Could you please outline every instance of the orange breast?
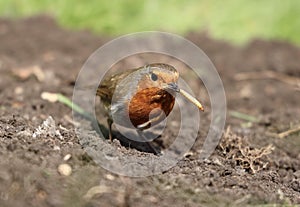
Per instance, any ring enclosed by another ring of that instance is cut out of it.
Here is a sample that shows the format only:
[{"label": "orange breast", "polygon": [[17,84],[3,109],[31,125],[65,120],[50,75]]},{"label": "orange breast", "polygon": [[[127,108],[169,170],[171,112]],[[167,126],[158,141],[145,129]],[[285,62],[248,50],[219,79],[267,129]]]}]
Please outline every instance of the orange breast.
[{"label": "orange breast", "polygon": [[[160,109],[164,111],[165,115],[167,117],[173,108],[175,101],[175,97],[174,97],[169,93],[158,88],[147,88],[140,91],[134,95],[129,104],[129,116],[132,123],[135,127],[148,121],[149,121],[149,117],[150,113],[152,118],[159,115],[160,110],[156,109]],[[163,121],[163,117],[162,119],[157,122]]]}]

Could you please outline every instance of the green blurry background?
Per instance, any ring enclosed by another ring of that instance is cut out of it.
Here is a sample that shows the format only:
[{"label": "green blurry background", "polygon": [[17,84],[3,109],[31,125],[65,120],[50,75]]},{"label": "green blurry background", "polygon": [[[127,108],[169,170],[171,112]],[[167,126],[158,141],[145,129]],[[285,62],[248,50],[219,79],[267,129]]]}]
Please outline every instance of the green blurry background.
[{"label": "green blurry background", "polygon": [[250,39],[256,37],[267,39],[276,39],[287,40],[294,43],[300,44],[300,0],[229,0],[225,1],[219,0],[151,0],[147,1],[143,0],[130,0],[126,1],[118,0],[90,0],[88,1],[78,0],[0,0],[0,15],[3,16],[16,18],[38,14],[45,13],[55,17],[61,25],[71,28],[82,29],[89,29],[101,34],[117,36],[122,34],[140,31],[151,30],[159,30],[172,32],[182,34],[192,31],[207,31],[211,36],[228,40],[238,44],[247,42]]}]

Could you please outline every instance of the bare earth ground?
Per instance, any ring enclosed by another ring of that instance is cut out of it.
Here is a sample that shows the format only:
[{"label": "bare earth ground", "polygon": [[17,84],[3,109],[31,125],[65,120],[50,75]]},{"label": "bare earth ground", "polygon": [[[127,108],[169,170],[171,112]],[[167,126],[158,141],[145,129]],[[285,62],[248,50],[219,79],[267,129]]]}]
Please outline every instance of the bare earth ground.
[{"label": "bare earth ground", "polygon": [[[226,127],[227,131],[215,152],[208,160],[202,161],[197,158],[205,132],[199,132],[199,138],[189,154],[170,170],[161,174],[143,178],[130,178],[113,174],[94,163],[84,150],[75,133],[72,121],[71,109],[60,103],[51,103],[41,98],[41,93],[45,91],[60,93],[71,98],[77,74],[88,57],[93,51],[110,39],[106,37],[98,37],[86,32],[72,32],[59,28],[52,19],[42,16],[16,21],[0,19],[0,196],[0,206],[248,206],[277,203],[287,206],[300,204],[300,142],[299,131],[281,139],[273,135],[291,129],[299,125],[300,111],[299,105],[300,93],[296,78],[300,78],[300,48],[283,42],[255,40],[243,47],[236,47],[225,42],[212,40],[205,34],[191,33],[186,37],[204,50],[214,63],[223,81],[226,93],[228,108]],[[53,117],[58,134],[49,134],[33,137],[33,133],[49,116]],[[124,148],[117,140],[112,144],[122,152],[134,154],[138,156],[154,156],[150,153],[140,152],[132,148]],[[61,163],[68,163],[72,168],[72,174],[68,176],[61,175],[57,169]],[[258,79],[250,79],[248,75],[245,80],[237,80],[239,72],[258,72]],[[232,111],[244,113],[255,117],[260,120],[249,122],[232,114]],[[172,129],[167,135],[159,139],[162,148],[172,139]],[[209,116],[204,114],[201,121],[204,130],[209,126]],[[38,72],[28,77],[26,73],[35,67],[41,68],[42,74]],[[263,71],[273,71],[280,80],[268,77]],[[102,146],[109,147],[111,143],[98,139]],[[67,154],[71,154],[70,160],[63,160]],[[207,97],[203,97],[204,104],[208,105]]]}]

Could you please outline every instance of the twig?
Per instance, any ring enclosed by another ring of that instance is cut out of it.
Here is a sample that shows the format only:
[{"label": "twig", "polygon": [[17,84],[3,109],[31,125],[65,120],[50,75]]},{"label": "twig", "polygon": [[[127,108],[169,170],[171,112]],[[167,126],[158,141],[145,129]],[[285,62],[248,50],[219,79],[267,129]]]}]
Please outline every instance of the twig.
[{"label": "twig", "polygon": [[234,79],[238,81],[248,80],[255,79],[274,79],[290,85],[298,87],[300,83],[300,78],[295,77],[281,73],[273,71],[267,70],[268,71],[250,72],[245,72],[234,75]]},{"label": "twig", "polygon": [[300,132],[300,125],[296,126],[296,127],[280,133],[278,134],[277,134],[279,138],[285,138],[285,137],[297,132]]}]

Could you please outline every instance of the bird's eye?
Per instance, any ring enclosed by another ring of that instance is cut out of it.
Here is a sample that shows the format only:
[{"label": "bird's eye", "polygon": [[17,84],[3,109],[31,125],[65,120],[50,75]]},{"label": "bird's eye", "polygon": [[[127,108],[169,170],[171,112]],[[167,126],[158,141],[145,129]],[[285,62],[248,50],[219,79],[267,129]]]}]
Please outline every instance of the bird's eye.
[{"label": "bird's eye", "polygon": [[151,74],[151,80],[153,81],[157,81],[158,80],[158,76],[156,74],[152,73]]}]

